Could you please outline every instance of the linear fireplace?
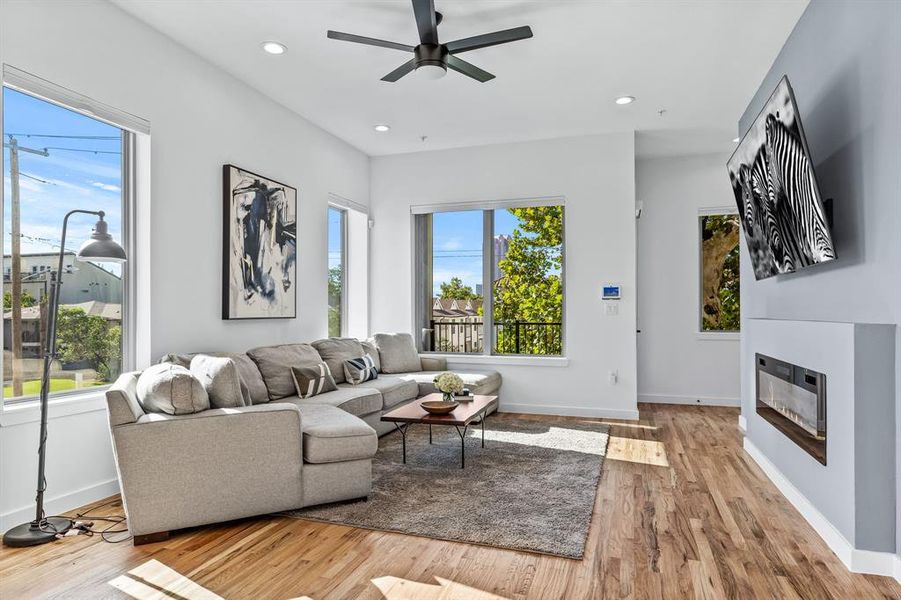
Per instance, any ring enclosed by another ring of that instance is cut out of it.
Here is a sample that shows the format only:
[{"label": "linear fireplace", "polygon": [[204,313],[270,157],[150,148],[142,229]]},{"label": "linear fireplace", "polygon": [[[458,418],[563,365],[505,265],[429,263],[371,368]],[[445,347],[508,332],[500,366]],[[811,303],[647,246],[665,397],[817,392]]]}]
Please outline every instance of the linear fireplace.
[{"label": "linear fireplace", "polygon": [[826,465],[826,376],[821,373],[757,353],[756,358],[756,412],[822,464]]}]

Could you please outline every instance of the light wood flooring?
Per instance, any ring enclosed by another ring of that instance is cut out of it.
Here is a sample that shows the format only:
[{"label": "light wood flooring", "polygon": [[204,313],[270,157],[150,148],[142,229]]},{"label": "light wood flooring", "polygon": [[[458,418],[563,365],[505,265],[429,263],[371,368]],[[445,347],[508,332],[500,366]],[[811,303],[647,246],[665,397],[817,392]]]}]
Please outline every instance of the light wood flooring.
[{"label": "light wood flooring", "polygon": [[[889,578],[851,574],[742,450],[736,409],[684,406],[640,405],[640,422],[611,422],[611,441],[597,497],[585,557],[580,561],[283,518],[265,517],[179,532],[167,541],[138,547],[79,536],[36,548],[0,550],[0,596],[4,600],[17,598],[263,599],[313,598],[464,599],[495,598],[901,598],[901,585]],[[122,513],[117,496],[89,508],[95,513]]]}]

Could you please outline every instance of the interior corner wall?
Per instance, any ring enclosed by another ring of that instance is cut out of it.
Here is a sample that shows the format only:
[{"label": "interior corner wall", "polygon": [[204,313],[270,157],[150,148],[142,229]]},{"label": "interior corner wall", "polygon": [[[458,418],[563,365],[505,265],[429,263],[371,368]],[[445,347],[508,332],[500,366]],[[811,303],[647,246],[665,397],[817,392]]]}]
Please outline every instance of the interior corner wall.
[{"label": "interior corner wall", "polygon": [[704,155],[638,159],[636,166],[636,196],[642,208],[638,224],[638,334],[638,400],[644,402],[740,406],[739,364],[739,341],[737,337],[699,336],[700,304],[700,261],[699,210],[709,208],[734,208],[734,199],[725,166],[729,155]]},{"label": "interior corner wall", "polygon": [[[108,2],[97,0],[64,1],[0,2],[0,53],[5,63],[151,122],[152,141],[150,278],[152,339],[137,340],[153,358],[170,351],[242,350],[255,345],[314,339],[327,334],[327,205],[330,192],[366,206],[369,202],[369,157],[249,87]],[[283,320],[221,321],[221,274],[222,164],[232,163],[298,188],[298,318]],[[49,510],[66,510],[117,489],[104,409],[50,420],[47,473]],[[36,467],[37,422],[0,427],[0,522],[13,525],[33,504]]]},{"label": "interior corner wall", "polygon": [[[411,206],[561,196],[565,198],[565,350],[568,362],[567,366],[514,365],[486,357],[484,367],[499,370],[504,378],[500,401],[501,410],[540,413],[636,418],[637,375],[635,337],[636,302],[634,133],[624,133],[476,147],[373,158],[371,165],[371,210],[375,223],[371,237],[371,331],[411,331],[413,326],[412,303],[412,227]],[[621,283],[623,292],[617,316],[606,316],[600,294],[603,282]],[[618,384],[609,383],[608,372],[618,371]]]},{"label": "interior corner wall", "polygon": [[[790,78],[823,198],[832,198],[837,260],[793,273],[756,282],[752,276],[742,276],[741,300],[743,327],[748,319],[782,319],[895,324],[896,348],[901,350],[901,248],[901,53],[901,3],[846,0],[812,0],[740,120],[740,131],[745,133],[784,73]],[[895,552],[901,556],[901,425],[901,352],[895,352],[895,413],[883,415],[896,423],[894,439],[885,440],[886,451],[895,454],[895,523],[879,523],[879,528],[895,530]],[[750,417],[754,411],[754,393],[752,377],[742,368],[742,412]],[[765,454],[772,452],[750,427],[747,436]],[[743,275],[753,273],[744,242],[741,267]],[[743,340],[742,364],[749,360]]]}]

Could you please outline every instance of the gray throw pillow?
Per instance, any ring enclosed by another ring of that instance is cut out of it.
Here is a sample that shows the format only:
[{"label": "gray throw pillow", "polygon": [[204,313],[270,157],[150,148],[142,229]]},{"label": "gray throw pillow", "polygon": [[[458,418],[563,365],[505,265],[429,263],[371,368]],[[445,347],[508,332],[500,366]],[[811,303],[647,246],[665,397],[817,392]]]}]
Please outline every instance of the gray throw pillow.
[{"label": "gray throw pillow", "polygon": [[374,364],[375,368],[379,371],[381,371],[381,367],[379,353],[378,349],[373,340],[369,339],[370,340],[361,340],[360,343],[365,355],[368,354],[372,357]]},{"label": "gray throw pillow", "polygon": [[418,372],[422,370],[420,359],[412,335],[405,333],[378,333],[372,336],[378,349],[381,366],[381,372],[389,374],[396,373]]},{"label": "gray throw pillow", "polygon": [[313,396],[338,389],[327,363],[321,361],[317,366],[311,366],[291,367],[290,371],[296,388],[297,395],[301,398],[309,398]]},{"label": "gray throw pillow", "polygon": [[225,357],[219,357],[202,354],[198,354],[192,358],[190,365],[190,371],[201,383],[208,394],[211,407],[216,408],[233,408],[247,406],[252,404],[248,387],[241,379],[236,365],[232,359]]},{"label": "gray throw pillow", "polygon": [[346,382],[356,385],[370,380],[377,379],[378,375],[378,371],[374,364],[374,361],[371,355],[367,354],[362,357],[346,360],[343,366]]},{"label": "gray throw pillow", "polygon": [[250,350],[246,353],[257,365],[268,392],[270,400],[275,400],[286,397],[296,395],[296,388],[291,373],[291,367],[314,367],[323,361],[318,353],[311,345],[300,343],[261,347]]},{"label": "gray throw pillow", "polygon": [[139,377],[136,386],[136,393],[139,403],[146,412],[180,415],[197,413],[210,408],[209,397],[200,381],[185,367],[169,363],[154,365],[143,371]]},{"label": "gray throw pillow", "polygon": [[363,348],[358,340],[353,338],[342,338],[334,337],[315,341],[311,344],[319,354],[322,360],[328,364],[336,383],[343,383],[345,379],[343,367],[344,361],[363,356],[364,352]]}]

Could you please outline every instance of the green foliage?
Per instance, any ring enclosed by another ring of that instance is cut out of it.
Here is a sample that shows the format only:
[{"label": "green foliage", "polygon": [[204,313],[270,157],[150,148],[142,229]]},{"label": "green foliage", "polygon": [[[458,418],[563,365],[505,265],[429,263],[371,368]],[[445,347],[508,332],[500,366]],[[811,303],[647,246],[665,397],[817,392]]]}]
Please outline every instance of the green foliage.
[{"label": "green foliage", "polygon": [[[548,206],[507,209],[519,222],[511,237],[506,257],[498,263],[502,276],[494,283],[494,320],[496,327],[496,352],[504,353],[539,354],[562,354],[562,327],[563,293],[562,274],[563,206]],[[550,325],[527,325],[522,323],[537,323]]]},{"label": "green foliage", "polygon": [[[22,308],[32,307],[37,304],[37,300],[27,291],[23,290],[20,297],[20,304]],[[4,311],[8,311],[12,309],[12,297],[11,292],[4,292],[3,300],[4,304]]]},{"label": "green foliage", "polygon": [[702,217],[702,283],[704,299],[702,309],[702,331],[738,331],[740,327],[739,227],[738,215],[709,215]]},{"label": "green foliage", "polygon": [[328,284],[328,335],[331,337],[340,337],[342,329],[342,314],[341,314],[343,282],[343,271],[341,266],[336,266],[329,269]]},{"label": "green foliage", "polygon": [[464,285],[461,279],[457,277],[452,277],[450,282],[440,283],[439,298],[444,299],[471,300],[482,299],[470,286]]},{"label": "green foliage", "polygon": [[101,380],[110,381],[112,374],[112,368],[121,355],[121,326],[96,315],[89,315],[81,308],[60,307],[57,324],[57,350],[62,362],[89,361]]}]

